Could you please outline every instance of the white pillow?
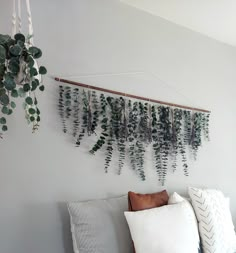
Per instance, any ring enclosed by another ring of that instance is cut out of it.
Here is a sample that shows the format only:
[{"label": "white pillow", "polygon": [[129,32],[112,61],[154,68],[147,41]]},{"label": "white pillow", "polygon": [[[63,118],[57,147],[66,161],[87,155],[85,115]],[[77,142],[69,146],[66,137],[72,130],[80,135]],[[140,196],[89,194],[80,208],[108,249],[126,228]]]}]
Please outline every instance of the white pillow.
[{"label": "white pillow", "polygon": [[134,212],[125,212],[125,216],[127,220],[135,247],[136,253],[198,253],[199,238],[196,236],[198,228],[197,228],[196,224],[192,218],[192,211],[188,204],[184,201],[177,204],[164,206],[147,210]]},{"label": "white pillow", "polygon": [[74,252],[79,253],[128,253],[132,252],[133,247],[127,223],[123,214],[128,208],[128,200],[127,195],[119,197],[100,200],[95,200],[84,202],[76,202],[68,203],[68,207],[71,223],[71,229],[73,242]]},{"label": "white pillow", "polygon": [[179,203],[183,201],[186,201],[187,202],[191,205],[189,202],[189,199],[185,198],[178,194],[178,193],[175,192],[169,196],[168,204],[175,204]]},{"label": "white pillow", "polygon": [[[188,198],[183,197],[177,193],[175,192],[169,196],[168,205],[180,203],[184,201],[189,207],[189,209],[188,216],[195,225],[197,228],[198,226],[198,222],[193,208],[190,202],[190,199]],[[201,252],[202,252],[201,248],[201,244],[199,234],[198,228],[197,230],[192,231],[196,233],[193,235],[197,238],[198,242],[198,251]]]},{"label": "white pillow", "polygon": [[189,193],[199,224],[199,231],[202,243],[204,253],[231,253],[236,252],[236,238],[233,224],[229,208],[229,202],[220,191],[216,190],[205,190],[189,187]]}]

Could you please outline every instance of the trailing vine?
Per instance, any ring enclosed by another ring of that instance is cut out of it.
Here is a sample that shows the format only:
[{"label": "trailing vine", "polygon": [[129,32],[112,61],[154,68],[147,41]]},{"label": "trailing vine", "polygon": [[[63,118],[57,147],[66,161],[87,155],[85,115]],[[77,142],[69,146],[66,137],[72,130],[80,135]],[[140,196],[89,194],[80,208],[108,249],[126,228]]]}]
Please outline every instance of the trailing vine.
[{"label": "trailing vine", "polygon": [[191,143],[192,153],[195,160],[196,160],[197,156],[197,152],[202,143],[202,122],[201,124],[202,114],[200,113],[194,113],[192,118],[193,124],[192,130]]},{"label": "trailing vine", "polygon": [[64,96],[65,96],[64,94],[65,90],[63,86],[59,86],[59,102],[58,107],[59,113],[61,120],[64,134],[65,132],[66,134],[67,130],[66,124],[65,113],[65,104],[64,100],[65,100]]},{"label": "trailing vine", "polygon": [[86,132],[86,129],[88,129],[88,102],[89,104],[87,96],[85,91],[83,89],[82,96],[82,105],[83,103],[82,111],[83,109],[82,116],[82,122],[81,129],[76,140],[76,147],[79,147],[84,136]]},{"label": "trailing vine", "polygon": [[161,155],[160,150],[161,152],[160,137],[160,123],[158,122],[156,108],[153,104],[151,109],[152,113],[152,133],[153,147],[155,163],[156,172],[158,175],[160,180],[162,170],[161,159]]},{"label": "trailing vine", "polygon": [[128,102],[128,108],[129,112],[128,119],[128,126],[127,124],[128,132],[128,143],[129,145],[128,150],[131,166],[131,167],[136,173],[136,165],[137,167],[135,156],[135,140],[137,137],[136,130],[138,122],[138,115],[137,102],[134,102],[133,106],[132,108],[132,103],[130,99]]},{"label": "trailing vine", "polygon": [[[69,129],[69,125],[72,121],[72,134],[76,141],[76,146],[80,146],[82,139],[86,136],[96,138],[95,143],[90,150],[90,153],[95,155],[98,150],[104,150],[105,154],[105,161],[104,165],[106,174],[107,173],[113,159],[117,159],[117,174],[121,174],[127,156],[131,164],[131,168],[142,180],[146,180],[145,165],[145,152],[148,146],[152,145],[154,164],[156,173],[161,184],[165,184],[167,173],[171,167],[173,172],[179,168],[178,160],[181,160],[185,177],[189,175],[187,150],[189,151],[196,160],[198,151],[204,140],[209,141],[209,121],[210,113],[193,112],[187,110],[183,110],[179,108],[172,108],[165,106],[156,105],[146,102],[128,100],[122,97],[115,97],[107,96],[101,93],[98,99],[98,94],[94,91],[81,91],[77,88],[65,87],[59,86],[59,92],[58,109],[62,124],[63,133],[70,133]],[[113,156],[114,152],[118,152],[118,156]]]},{"label": "trailing vine", "polygon": [[38,101],[36,97],[36,90],[44,91],[45,88],[43,84],[43,77],[47,72],[46,68],[43,66],[38,67],[37,61],[42,55],[42,50],[32,45],[29,38],[20,33],[16,33],[13,38],[12,36],[0,34],[0,115],[0,137],[2,137],[2,132],[8,131],[7,119],[14,111],[16,107],[16,99],[23,98],[23,107],[25,111],[25,117],[29,125],[32,125],[32,132],[35,132],[39,128],[40,116],[40,111],[38,107]]},{"label": "trailing vine", "polygon": [[160,142],[161,150],[160,148],[161,161],[161,165],[162,165],[160,174],[159,179],[159,180],[163,186],[164,183],[166,178],[168,166],[168,156],[170,155],[172,139],[171,131],[170,112],[170,108],[162,106],[161,106],[157,109],[159,109],[159,125],[160,129],[159,132],[160,138]]},{"label": "trailing vine", "polygon": [[79,93],[79,89],[77,88],[76,87],[73,91],[73,103],[74,101],[73,106],[73,132],[72,134],[75,139],[76,137],[79,129],[80,121],[79,114],[80,110]]},{"label": "trailing vine", "polygon": [[125,143],[128,135],[127,123],[126,108],[125,100],[121,97],[120,100],[120,106],[119,113],[120,111],[119,120],[120,122],[118,142],[117,142],[119,154],[118,169],[118,175],[122,174],[121,173],[121,171],[124,165],[125,155],[126,147]]}]

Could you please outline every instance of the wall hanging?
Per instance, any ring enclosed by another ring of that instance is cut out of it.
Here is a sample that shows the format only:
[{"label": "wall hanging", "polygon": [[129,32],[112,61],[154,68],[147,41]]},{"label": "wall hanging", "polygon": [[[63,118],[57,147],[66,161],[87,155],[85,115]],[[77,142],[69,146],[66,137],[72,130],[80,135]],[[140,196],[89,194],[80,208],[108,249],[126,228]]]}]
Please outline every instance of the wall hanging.
[{"label": "wall hanging", "polygon": [[[188,176],[188,158],[192,156],[195,160],[197,157],[197,153],[204,139],[209,141],[209,120],[210,112],[206,110],[164,102],[96,87],[63,79],[55,78],[58,81],[78,86],[74,88],[70,86],[59,86],[59,102],[58,107],[64,133],[72,134],[75,146],[78,148],[86,137],[94,135],[97,140],[91,148],[90,153],[94,155],[100,150],[105,153],[105,172],[108,172],[112,159],[115,159],[114,153],[118,153],[117,164],[118,166],[117,171],[120,175],[126,159],[128,160],[133,171],[143,180],[145,180],[145,168],[144,164],[146,147],[151,145],[153,153],[154,162],[154,166],[161,184],[165,184],[168,168],[172,168],[172,172],[176,170],[179,159],[182,164],[184,175]],[[108,94],[114,94],[117,96],[112,96]]]},{"label": "wall hanging", "polygon": [[26,118],[29,124],[32,124],[33,133],[39,127],[40,117],[40,112],[36,95],[36,90],[38,89],[42,91],[44,90],[42,75],[46,74],[47,70],[44,66],[38,66],[37,61],[42,55],[42,51],[33,44],[33,29],[31,13],[29,0],[26,0],[26,7],[28,16],[29,26],[28,36],[24,36],[21,32],[22,31],[21,14],[21,1],[18,0],[18,19],[16,16],[16,1],[13,0],[12,36],[0,34],[0,101],[1,109],[0,124],[2,125],[0,128],[0,136],[2,136],[2,131],[7,131],[7,116],[11,115],[16,106],[15,99],[19,97],[23,99],[23,104],[25,111]]}]

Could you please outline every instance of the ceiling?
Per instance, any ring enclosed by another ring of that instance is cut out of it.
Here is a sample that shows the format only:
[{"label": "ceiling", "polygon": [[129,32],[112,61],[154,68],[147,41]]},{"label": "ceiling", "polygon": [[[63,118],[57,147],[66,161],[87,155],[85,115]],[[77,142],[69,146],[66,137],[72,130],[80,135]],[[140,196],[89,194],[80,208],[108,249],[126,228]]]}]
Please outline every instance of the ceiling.
[{"label": "ceiling", "polygon": [[120,1],[137,8],[175,23],[182,26],[186,27],[190,29],[208,36],[217,40],[231,45],[236,47],[236,0],[122,0]]}]

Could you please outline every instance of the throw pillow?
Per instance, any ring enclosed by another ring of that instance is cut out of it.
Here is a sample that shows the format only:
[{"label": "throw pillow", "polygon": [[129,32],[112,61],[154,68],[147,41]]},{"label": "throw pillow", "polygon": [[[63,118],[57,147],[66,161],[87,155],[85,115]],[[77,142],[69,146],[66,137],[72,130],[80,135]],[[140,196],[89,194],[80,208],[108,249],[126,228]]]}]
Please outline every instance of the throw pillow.
[{"label": "throw pillow", "polygon": [[[190,202],[190,199],[182,197],[182,196],[175,192],[174,193],[170,195],[168,202],[169,205],[173,204],[182,203],[180,202],[184,202],[190,207],[187,210],[189,211],[188,214],[189,219],[194,223],[197,228],[198,226],[198,222],[193,208]],[[201,243],[200,240],[199,233],[198,229],[196,230],[192,231],[196,233],[194,235],[196,239],[197,241],[198,239],[198,252],[201,253],[202,251]]]},{"label": "throw pillow", "polygon": [[128,194],[129,210],[130,211],[137,211],[154,208],[154,207],[158,207],[169,204],[168,203],[169,196],[166,190],[163,190],[165,191],[149,194],[143,194],[135,193],[130,191]]},{"label": "throw pillow", "polygon": [[127,199],[127,195],[125,196],[101,200],[97,200],[85,202],[78,202],[68,203],[68,209],[70,214],[72,235],[74,251],[76,253],[128,253],[132,252],[133,246],[128,226],[123,213],[128,210]]},{"label": "throw pillow", "polygon": [[189,187],[189,193],[199,224],[199,231],[202,243],[203,251],[205,253],[232,253],[236,251],[236,238],[233,224],[231,216],[228,202],[221,191],[215,190],[206,189],[206,190],[195,188]]},{"label": "throw pillow", "polygon": [[146,252],[151,253],[158,253],[156,252],[165,253],[198,253],[199,237],[197,236],[197,226],[192,216],[192,211],[189,205],[184,201],[177,204],[163,206],[158,208],[134,212],[125,212],[125,216],[127,220],[135,247],[137,253],[142,253]]}]

